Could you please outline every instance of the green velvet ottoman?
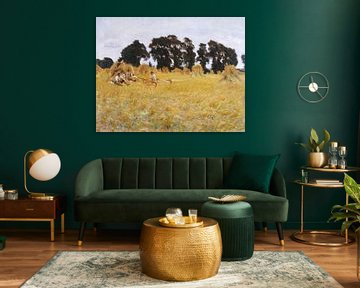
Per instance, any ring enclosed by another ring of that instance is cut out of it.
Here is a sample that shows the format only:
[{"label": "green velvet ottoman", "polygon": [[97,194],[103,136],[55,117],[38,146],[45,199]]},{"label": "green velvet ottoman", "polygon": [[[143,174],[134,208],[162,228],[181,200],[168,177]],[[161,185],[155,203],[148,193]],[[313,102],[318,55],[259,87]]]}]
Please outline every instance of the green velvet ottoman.
[{"label": "green velvet ottoman", "polygon": [[216,219],[219,224],[221,232],[223,247],[222,260],[228,261],[245,260],[252,257],[254,249],[254,224],[253,211],[251,205],[246,202],[235,202],[223,204],[218,202],[208,201],[202,205],[201,212],[201,216]]}]

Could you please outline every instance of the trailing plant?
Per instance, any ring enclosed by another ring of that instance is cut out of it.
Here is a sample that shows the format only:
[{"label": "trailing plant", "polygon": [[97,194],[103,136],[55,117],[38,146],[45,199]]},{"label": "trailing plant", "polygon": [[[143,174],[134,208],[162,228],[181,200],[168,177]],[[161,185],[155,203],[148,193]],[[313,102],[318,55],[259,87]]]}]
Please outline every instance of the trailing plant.
[{"label": "trailing plant", "polygon": [[343,221],[341,228],[342,233],[347,229],[348,229],[352,226],[356,226],[356,231],[360,229],[360,225],[355,225],[360,223],[360,185],[351,177],[345,173],[344,180],[344,187],[346,192],[351,198],[354,202],[347,205],[334,205],[330,214],[332,214],[328,221]]},{"label": "trailing plant", "polygon": [[313,128],[311,128],[310,135],[308,143],[295,143],[301,146],[310,152],[322,152],[324,151],[324,147],[327,142],[329,142],[330,138],[330,134],[327,129],[323,129],[323,133],[324,137],[323,140],[320,141],[319,137],[315,129]]}]

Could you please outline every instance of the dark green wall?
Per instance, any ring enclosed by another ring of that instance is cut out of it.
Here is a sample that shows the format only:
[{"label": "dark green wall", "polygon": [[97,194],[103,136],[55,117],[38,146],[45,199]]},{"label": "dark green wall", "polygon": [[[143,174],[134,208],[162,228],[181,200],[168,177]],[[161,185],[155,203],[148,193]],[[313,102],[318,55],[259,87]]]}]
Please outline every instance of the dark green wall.
[{"label": "dark green wall", "polygon": [[[67,220],[68,227],[77,227],[72,218],[72,200],[74,179],[79,168],[88,161],[98,157],[117,156],[217,156],[230,155],[235,150],[259,154],[282,153],[278,166],[286,177],[290,202],[289,221],[286,227],[298,227],[299,188],[290,182],[299,174],[299,167],[305,163],[306,153],[293,143],[299,141],[306,141],[311,127],[318,129],[327,128],[334,138],[349,148],[349,164],[355,165],[357,142],[358,116],[360,106],[359,95],[360,2],[355,0],[292,0],[162,1],[121,1],[117,0],[87,1],[31,1],[7,0],[0,3],[1,44],[0,95],[1,102],[0,181],[8,188],[22,188],[23,183],[22,168],[23,155],[27,150],[43,147],[56,151],[62,159],[62,170],[56,178],[46,183],[30,181],[29,185],[33,190],[67,194],[69,206]],[[246,133],[95,133],[95,20],[97,16],[246,16]],[[316,227],[325,227],[331,205],[345,201],[343,191],[310,190],[306,195],[306,221]],[[296,85],[301,75],[310,71],[319,71],[327,75],[331,86],[328,97],[320,104],[309,104],[300,99],[296,92]]]}]

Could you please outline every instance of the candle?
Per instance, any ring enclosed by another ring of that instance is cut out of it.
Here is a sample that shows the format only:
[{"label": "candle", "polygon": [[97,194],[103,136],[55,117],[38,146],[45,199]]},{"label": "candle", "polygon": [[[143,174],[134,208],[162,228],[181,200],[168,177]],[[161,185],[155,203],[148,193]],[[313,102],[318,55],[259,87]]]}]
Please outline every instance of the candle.
[{"label": "candle", "polygon": [[338,147],[338,143],[336,142],[330,142],[330,147],[333,148],[337,148]]},{"label": "candle", "polygon": [[345,169],[346,167],[346,162],[345,158],[346,154],[346,146],[339,146],[338,149],[338,153],[341,158],[338,162],[338,168],[341,169]]},{"label": "candle", "polygon": [[346,152],[346,146],[339,146],[338,150],[339,148],[339,152],[341,152],[343,154],[347,153]]}]

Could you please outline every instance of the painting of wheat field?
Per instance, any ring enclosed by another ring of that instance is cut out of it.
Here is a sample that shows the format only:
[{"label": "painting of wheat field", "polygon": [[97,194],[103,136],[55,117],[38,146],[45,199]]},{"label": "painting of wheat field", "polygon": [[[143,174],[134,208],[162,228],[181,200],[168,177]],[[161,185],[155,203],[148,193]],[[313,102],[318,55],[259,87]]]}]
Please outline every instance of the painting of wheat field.
[{"label": "painting of wheat field", "polygon": [[245,17],[96,17],[96,132],[245,132]]}]

